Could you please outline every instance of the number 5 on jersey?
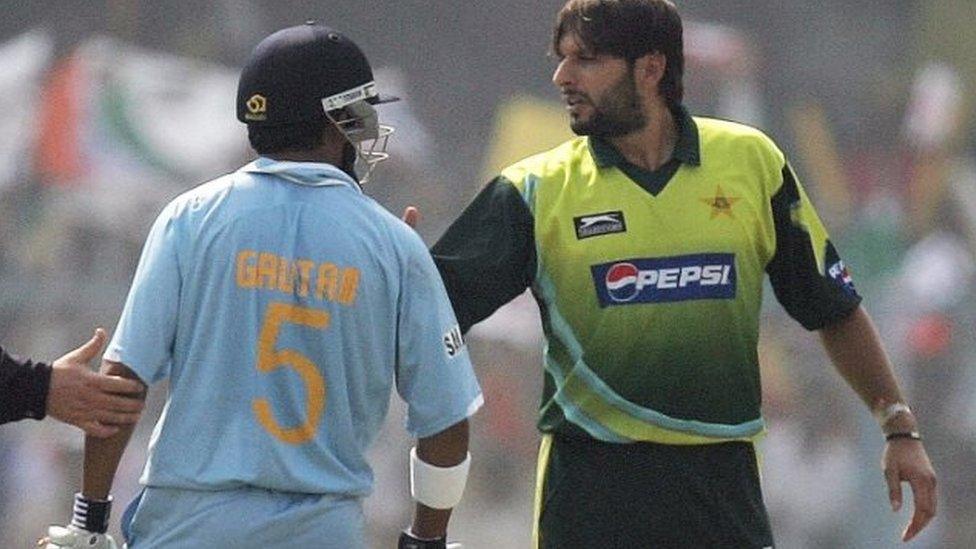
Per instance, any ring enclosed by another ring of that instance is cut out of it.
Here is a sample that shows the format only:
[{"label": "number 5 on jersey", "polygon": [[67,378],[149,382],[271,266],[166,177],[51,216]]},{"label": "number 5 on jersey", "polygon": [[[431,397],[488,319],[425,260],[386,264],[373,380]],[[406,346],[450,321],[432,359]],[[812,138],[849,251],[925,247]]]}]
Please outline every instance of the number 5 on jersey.
[{"label": "number 5 on jersey", "polygon": [[326,385],[317,365],[304,355],[292,349],[276,350],[276,344],[282,324],[290,323],[317,329],[325,329],[329,323],[329,314],[322,310],[296,306],[278,302],[273,302],[268,305],[258,342],[257,368],[260,372],[269,373],[281,367],[292,367],[300,376],[306,388],[306,421],[297,427],[286,428],[281,426],[274,417],[269,401],[264,398],[254,399],[252,407],[260,425],[273,436],[283,442],[296,445],[305,443],[313,439],[317,431],[324,408],[326,392]]}]

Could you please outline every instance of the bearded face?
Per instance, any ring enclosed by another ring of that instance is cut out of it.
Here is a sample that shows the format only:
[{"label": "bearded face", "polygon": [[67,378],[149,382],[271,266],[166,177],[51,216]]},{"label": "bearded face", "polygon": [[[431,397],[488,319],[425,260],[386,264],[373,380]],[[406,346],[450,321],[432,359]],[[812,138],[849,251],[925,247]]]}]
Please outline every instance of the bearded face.
[{"label": "bearded face", "polygon": [[640,107],[632,66],[619,79],[604,92],[596,96],[580,91],[569,95],[573,104],[570,113],[570,127],[576,134],[608,138],[619,137],[632,133],[646,126],[646,117]]},{"label": "bearded face", "polygon": [[630,134],[645,127],[647,123],[646,116],[643,111],[637,85],[634,61],[611,55],[598,53],[583,45],[575,34],[569,33],[560,38],[556,53],[558,64],[553,74],[552,81],[559,89],[569,115],[571,128],[576,134],[612,138]]}]

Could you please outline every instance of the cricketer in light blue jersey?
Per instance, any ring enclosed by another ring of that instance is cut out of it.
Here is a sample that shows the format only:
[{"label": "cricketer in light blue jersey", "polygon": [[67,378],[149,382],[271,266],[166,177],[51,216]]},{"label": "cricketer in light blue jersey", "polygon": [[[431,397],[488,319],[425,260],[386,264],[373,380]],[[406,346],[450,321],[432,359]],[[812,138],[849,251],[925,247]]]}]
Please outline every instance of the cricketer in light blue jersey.
[{"label": "cricketer in light blue jersey", "polygon": [[[140,493],[124,512],[121,526],[129,549],[268,548],[289,547],[356,549],[367,545],[361,500],[372,488],[372,474],[364,454],[383,423],[393,385],[408,405],[406,429],[418,439],[409,456],[413,522],[397,534],[399,549],[446,549],[450,514],[462,497],[470,464],[468,419],[482,404],[483,398],[443,283],[423,242],[410,227],[363,194],[361,185],[384,158],[393,127],[381,124],[374,106],[398,100],[379,91],[366,55],[350,38],[326,25],[311,21],[274,32],[257,44],[242,69],[237,91],[237,119],[247,125],[248,141],[260,158],[235,172],[195,188],[167,204],[150,231],[122,314],[100,370],[148,384],[169,379],[167,402],[152,435]],[[133,428],[119,424],[117,433],[105,440],[86,438],[81,490],[75,494],[70,524],[50,526],[38,545],[48,549],[117,549],[109,530],[112,481]]]},{"label": "cricketer in light blue jersey", "polygon": [[483,400],[440,277],[426,248],[415,232],[364,194],[353,178],[330,164],[279,161],[261,158],[235,172],[198,187],[175,199],[163,210],[150,231],[122,315],[105,358],[125,364],[146,384],[169,378],[169,398],[153,433],[142,481],[146,487],[208,491],[253,488],[292,493],[361,496],[369,494],[373,476],[364,454],[384,420],[393,383],[408,406],[407,430],[417,438],[432,435],[472,415]]}]

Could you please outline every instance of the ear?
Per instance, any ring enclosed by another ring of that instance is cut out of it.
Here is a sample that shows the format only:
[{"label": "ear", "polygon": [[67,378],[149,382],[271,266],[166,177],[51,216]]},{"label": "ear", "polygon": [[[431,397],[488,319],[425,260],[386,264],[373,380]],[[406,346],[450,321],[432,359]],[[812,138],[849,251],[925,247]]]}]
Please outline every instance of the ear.
[{"label": "ear", "polygon": [[667,58],[663,53],[657,52],[650,52],[634,60],[634,78],[638,89],[644,92],[649,92],[654,95],[660,95],[659,84],[663,78],[667,64]]},{"label": "ear", "polygon": [[330,120],[326,120],[323,126],[323,131],[320,143],[328,147],[342,146],[347,141],[339,128]]}]

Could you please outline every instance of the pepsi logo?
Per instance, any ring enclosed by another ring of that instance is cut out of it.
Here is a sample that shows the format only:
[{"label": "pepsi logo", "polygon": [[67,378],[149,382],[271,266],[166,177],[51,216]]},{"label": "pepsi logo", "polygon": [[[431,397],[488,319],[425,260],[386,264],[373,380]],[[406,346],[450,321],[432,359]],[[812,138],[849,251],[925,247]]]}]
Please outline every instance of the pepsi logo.
[{"label": "pepsi logo", "polygon": [[847,268],[843,262],[844,261],[839,261],[829,268],[829,273],[832,278],[844,284],[848,284],[852,283],[852,279]]},{"label": "pepsi logo", "polygon": [[619,263],[612,266],[607,272],[605,280],[609,296],[616,302],[626,302],[632,300],[639,292],[638,283],[639,269],[634,265],[630,263]]},{"label": "pepsi logo", "polygon": [[842,287],[846,292],[852,294],[856,293],[854,287],[853,280],[844,262],[839,260],[827,269],[828,276],[836,283]]},{"label": "pepsi logo", "polygon": [[735,256],[726,252],[652,258],[636,258],[590,266],[600,307],[606,306],[670,302],[709,299],[735,299],[736,289]]}]

